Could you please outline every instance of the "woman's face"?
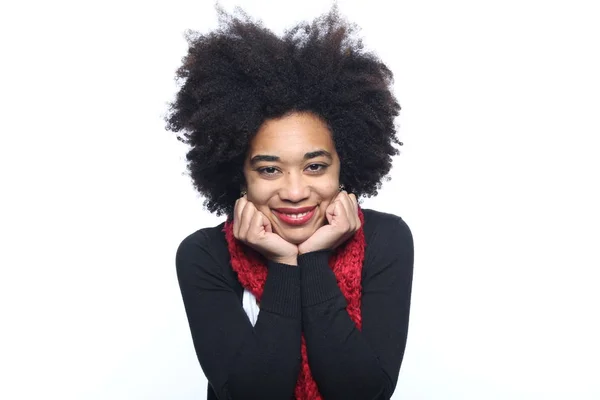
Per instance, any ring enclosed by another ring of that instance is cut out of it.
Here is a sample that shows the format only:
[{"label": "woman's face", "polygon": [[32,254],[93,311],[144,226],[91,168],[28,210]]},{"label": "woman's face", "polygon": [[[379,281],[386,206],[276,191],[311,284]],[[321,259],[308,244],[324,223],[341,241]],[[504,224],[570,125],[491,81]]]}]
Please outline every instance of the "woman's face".
[{"label": "woman's face", "polygon": [[244,164],[244,173],[248,200],[270,220],[273,231],[290,243],[299,244],[305,241],[319,228],[326,223],[325,210],[338,193],[339,182],[340,162],[329,129],[323,121],[312,113],[291,113],[278,119],[271,119],[264,122],[251,142]]}]

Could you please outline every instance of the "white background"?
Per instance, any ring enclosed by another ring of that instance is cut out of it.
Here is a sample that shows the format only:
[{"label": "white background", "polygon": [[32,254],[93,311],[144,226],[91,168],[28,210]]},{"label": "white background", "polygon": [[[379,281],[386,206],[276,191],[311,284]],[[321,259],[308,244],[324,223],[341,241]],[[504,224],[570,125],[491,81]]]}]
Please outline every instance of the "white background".
[{"label": "white background", "polygon": [[[339,1],[341,13],[361,26],[365,43],[395,71],[395,90],[403,108],[398,124],[404,145],[391,177],[377,198],[364,201],[364,206],[401,215],[412,228],[416,249],[413,302],[408,345],[394,399],[425,400],[560,399],[600,399],[599,254],[600,14],[594,1],[431,1],[369,1]],[[206,383],[194,353],[175,274],[174,257],[178,242],[195,230],[221,221],[205,212],[185,173],[184,148],[164,126],[162,118],[175,92],[174,72],[186,50],[184,29],[207,31],[218,24],[213,1],[104,1],[11,1],[0,5],[0,248],[0,399],[204,399]],[[281,2],[230,0],[220,3],[230,11],[236,3],[278,33],[295,22],[314,17],[330,9],[328,1]]]}]

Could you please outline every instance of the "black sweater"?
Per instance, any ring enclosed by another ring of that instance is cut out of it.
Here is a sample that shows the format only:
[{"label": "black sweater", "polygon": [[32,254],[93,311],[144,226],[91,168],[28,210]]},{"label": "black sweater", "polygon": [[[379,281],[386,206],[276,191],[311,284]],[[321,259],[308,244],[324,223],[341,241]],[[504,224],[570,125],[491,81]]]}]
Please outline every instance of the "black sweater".
[{"label": "black sweater", "polygon": [[364,209],[364,228],[366,245],[362,276],[362,330],[358,330],[346,311],[346,301],[328,264],[329,251],[318,251],[299,255],[297,266],[267,262],[268,273],[257,321],[253,328],[242,306],[243,289],[232,270],[222,224],[216,227],[201,229],[185,238],[177,249],[176,262],[178,278],[197,356],[208,381],[208,399],[292,399],[300,365],[301,333],[305,335],[310,368],[324,400],[373,399],[389,399],[395,388],[407,339],[414,252],[411,230],[400,217],[371,210]]}]

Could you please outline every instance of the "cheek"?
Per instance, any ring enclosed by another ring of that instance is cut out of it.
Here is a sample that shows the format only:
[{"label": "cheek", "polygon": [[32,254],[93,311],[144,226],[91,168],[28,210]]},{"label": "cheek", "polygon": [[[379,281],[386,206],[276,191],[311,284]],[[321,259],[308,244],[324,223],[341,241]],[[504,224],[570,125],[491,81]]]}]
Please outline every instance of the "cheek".
[{"label": "cheek", "polygon": [[339,185],[334,182],[331,182],[324,187],[321,192],[322,198],[327,201],[329,201],[333,200],[338,193],[339,191],[338,189]]},{"label": "cheek", "polygon": [[247,191],[248,193],[248,200],[254,204],[258,208],[262,206],[266,206],[271,198],[273,197],[273,189],[268,185],[256,183],[248,183]]},{"label": "cheek", "polygon": [[265,198],[264,193],[260,191],[254,191],[248,190],[248,201],[249,201],[255,205],[256,207],[260,207],[266,205],[267,203],[268,198]]}]

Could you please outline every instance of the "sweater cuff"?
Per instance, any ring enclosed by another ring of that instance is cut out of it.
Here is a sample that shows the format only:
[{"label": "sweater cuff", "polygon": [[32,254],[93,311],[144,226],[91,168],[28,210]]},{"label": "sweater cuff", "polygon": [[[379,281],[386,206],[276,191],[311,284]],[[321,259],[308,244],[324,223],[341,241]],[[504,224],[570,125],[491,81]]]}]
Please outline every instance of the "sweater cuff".
[{"label": "sweater cuff", "polygon": [[260,309],[269,312],[285,317],[297,319],[301,318],[300,271],[298,267],[269,261],[267,263],[268,272],[260,305]]},{"label": "sweater cuff", "polygon": [[301,274],[302,307],[308,307],[316,305],[337,297],[341,295],[334,272],[329,266],[329,259],[331,254],[331,250],[321,250],[313,252],[302,254],[298,256],[298,264]]}]

